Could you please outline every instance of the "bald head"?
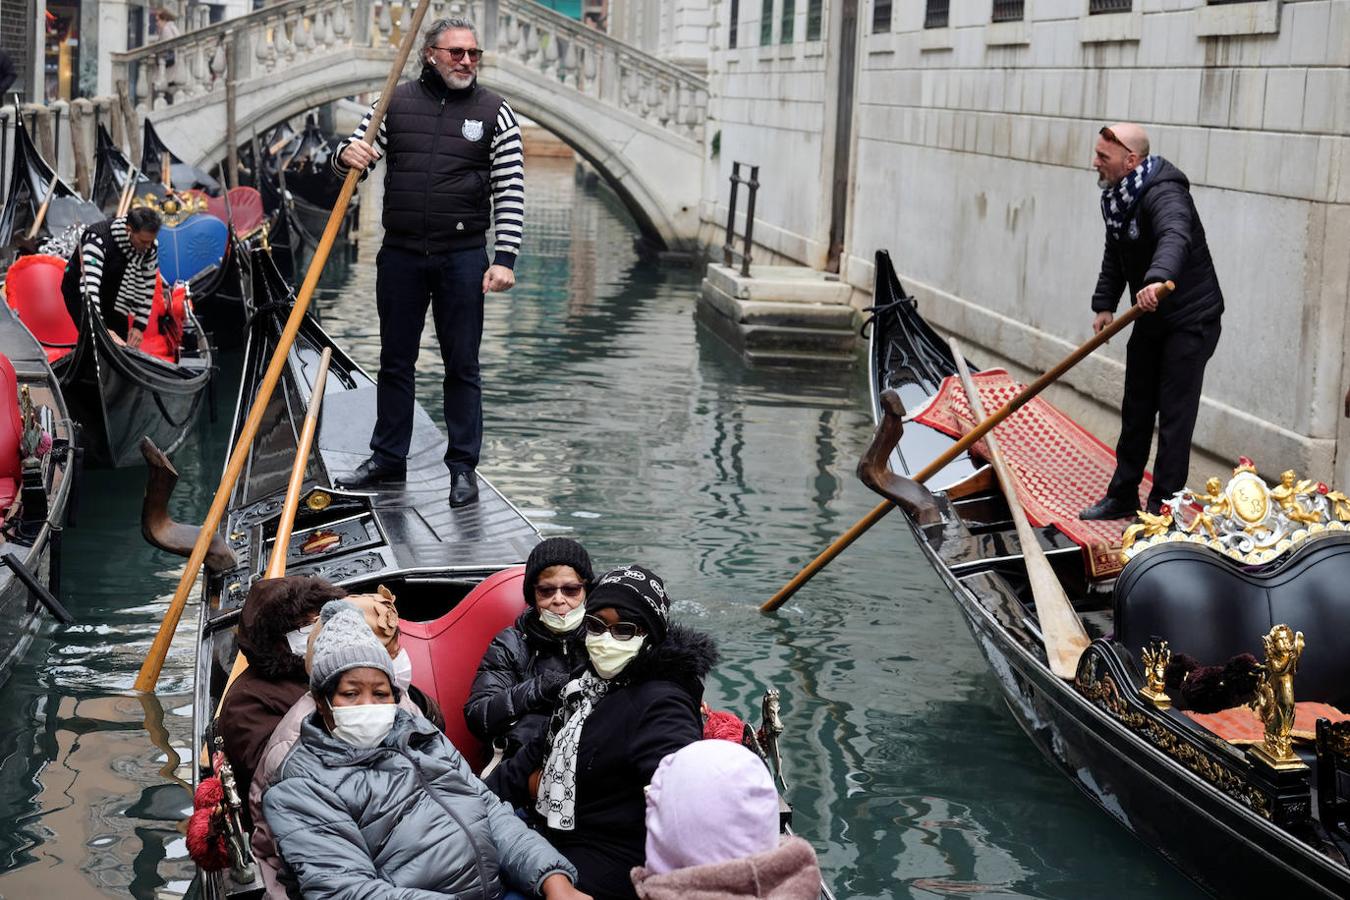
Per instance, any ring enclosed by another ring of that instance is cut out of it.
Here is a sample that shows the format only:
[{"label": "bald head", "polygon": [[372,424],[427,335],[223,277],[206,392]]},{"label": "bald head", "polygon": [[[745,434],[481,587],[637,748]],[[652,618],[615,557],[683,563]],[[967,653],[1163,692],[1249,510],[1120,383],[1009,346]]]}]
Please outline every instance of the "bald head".
[{"label": "bald head", "polygon": [[1122,122],[1101,129],[1095,145],[1093,167],[1099,175],[1099,186],[1105,188],[1116,184],[1143,161],[1151,153],[1147,132],[1140,126],[1134,123]]}]

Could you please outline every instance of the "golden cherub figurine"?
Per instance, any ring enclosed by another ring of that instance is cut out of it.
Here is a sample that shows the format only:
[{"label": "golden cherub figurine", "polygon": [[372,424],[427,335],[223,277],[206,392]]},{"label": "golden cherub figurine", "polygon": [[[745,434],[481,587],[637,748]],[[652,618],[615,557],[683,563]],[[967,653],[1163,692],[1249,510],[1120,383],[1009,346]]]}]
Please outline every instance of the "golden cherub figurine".
[{"label": "golden cherub figurine", "polygon": [[1289,518],[1294,521],[1305,523],[1319,523],[1322,517],[1316,512],[1308,509],[1298,500],[1298,495],[1311,493],[1316,487],[1311,480],[1296,481],[1296,474],[1294,470],[1287,470],[1280,475],[1280,485],[1271,489],[1270,494]]},{"label": "golden cherub figurine", "polygon": [[1146,684],[1139,690],[1141,694],[1153,701],[1159,708],[1168,708],[1171,704],[1170,698],[1165,691],[1165,680],[1166,670],[1172,658],[1172,654],[1167,641],[1161,641],[1157,643],[1152,643],[1141,651],[1141,660],[1143,664]]},{"label": "golden cherub figurine", "polygon": [[1137,515],[1139,521],[1126,528],[1122,536],[1122,549],[1127,551],[1139,537],[1149,538],[1164,534],[1169,530],[1173,522],[1170,509],[1164,508],[1160,514],[1154,515],[1140,509]]},{"label": "golden cherub figurine", "polygon": [[1277,624],[1262,638],[1266,660],[1261,669],[1256,695],[1249,706],[1264,723],[1264,743],[1255,749],[1257,756],[1278,768],[1301,767],[1302,763],[1292,749],[1292,733],[1295,719],[1294,676],[1305,645],[1303,632],[1294,632],[1287,624]]}]

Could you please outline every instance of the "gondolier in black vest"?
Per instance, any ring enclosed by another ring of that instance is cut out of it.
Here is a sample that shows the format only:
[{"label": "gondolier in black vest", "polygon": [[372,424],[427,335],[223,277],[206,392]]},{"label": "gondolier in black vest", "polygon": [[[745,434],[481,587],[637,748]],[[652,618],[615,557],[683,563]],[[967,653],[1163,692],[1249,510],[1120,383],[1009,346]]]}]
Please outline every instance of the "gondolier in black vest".
[{"label": "gondolier in black vest", "polygon": [[[1186,485],[1192,436],[1200,402],[1204,370],[1219,341],[1224,300],[1186,175],[1166,160],[1150,154],[1148,135],[1138,124],[1122,123],[1101,129],[1095,146],[1094,163],[1102,190],[1101,206],[1106,225],[1105,252],[1092,305],[1096,333],[1110,324],[1123,291],[1128,287],[1136,303],[1150,313],[1135,321],[1127,346],[1121,433],[1116,447],[1117,466],[1104,498],[1081,512],[1079,518],[1093,520],[1133,517],[1138,509],[1138,491],[1145,469],[1155,421],[1158,425],[1158,447],[1146,509],[1156,515],[1163,503]],[[1175,291],[1160,303],[1158,292],[1163,281],[1174,281]]]},{"label": "gondolier in black vest", "polygon": [[[421,76],[395,88],[374,149],[362,142],[370,114],[334,157],[334,166],[342,176],[353,165],[369,170],[387,152],[383,221],[385,237],[377,259],[377,299],[381,342],[376,421],[370,443],[371,456],[340,484],[355,489],[404,479],[413,426],[415,363],[429,303],[444,364],[444,417],[449,440],[444,460],[451,473],[450,506],[457,507],[477,501],[476,473],[483,434],[479,353],[486,292],[509,290],[514,284],[514,265],[520,247],[524,204],[523,160],[519,127],[507,101],[476,83],[481,52],[473,24],[453,17],[433,22],[425,35]],[[495,246],[490,266],[485,239],[490,224],[495,227]]]},{"label": "gondolier in black vest", "polygon": [[134,348],[140,345],[152,309],[158,266],[156,240],[162,221],[158,211],[146,208],[133,208],[126,215],[89,226],[81,235],[76,251],[67,264],[62,284],[62,291],[67,309],[76,324],[82,323],[85,297],[93,298],[108,330]]}]

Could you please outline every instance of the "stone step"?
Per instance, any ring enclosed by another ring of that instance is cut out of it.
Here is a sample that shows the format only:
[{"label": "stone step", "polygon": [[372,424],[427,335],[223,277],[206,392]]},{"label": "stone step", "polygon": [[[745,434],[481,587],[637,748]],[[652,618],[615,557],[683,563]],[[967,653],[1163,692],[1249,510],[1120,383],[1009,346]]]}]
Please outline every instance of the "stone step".
[{"label": "stone step", "polygon": [[751,277],[741,277],[739,269],[713,263],[708,265],[705,278],[723,292],[740,300],[785,303],[812,303],[848,306],[852,291],[851,286],[840,281],[837,275],[820,272],[803,266],[751,266]]},{"label": "stone step", "polygon": [[858,342],[857,333],[850,327],[846,329],[835,328],[827,329],[740,323],[709,302],[700,302],[697,306],[696,317],[723,341],[742,354],[752,363],[852,365]]},{"label": "stone step", "polygon": [[846,330],[852,331],[857,323],[857,312],[850,306],[844,305],[798,302],[775,302],[740,300],[729,295],[710,279],[705,279],[702,284],[702,300],[727,317],[741,324]]}]

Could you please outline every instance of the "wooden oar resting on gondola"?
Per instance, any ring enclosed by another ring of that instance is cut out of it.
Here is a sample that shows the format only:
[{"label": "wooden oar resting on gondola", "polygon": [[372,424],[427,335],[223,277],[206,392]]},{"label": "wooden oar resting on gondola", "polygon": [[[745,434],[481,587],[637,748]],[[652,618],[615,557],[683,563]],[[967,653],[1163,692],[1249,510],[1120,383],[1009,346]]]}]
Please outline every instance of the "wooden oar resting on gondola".
[{"label": "wooden oar resting on gondola", "polygon": [[[880,461],[899,459],[926,470],[980,417],[966,407],[966,396],[1007,397],[1020,389],[1000,370],[975,374],[969,391],[955,389],[960,353],[933,351],[912,300],[905,297],[887,255],[879,253],[872,344],[874,402],[879,413],[877,434],[863,462],[867,483],[897,502],[915,540],[966,621],[1015,719],[1045,756],[1124,826],[1217,896],[1350,897],[1349,791],[1340,773],[1350,768],[1350,604],[1343,587],[1350,578],[1350,500],[1341,492],[1288,471],[1272,486],[1245,459],[1227,476],[1169,498],[1162,515],[1116,525],[1113,569],[1103,569],[1103,548],[1087,545],[1075,513],[1082,503],[1057,503],[1068,490],[1099,494],[1110,474],[1109,450],[1041,398],[1025,403],[995,440],[1010,461],[1001,480],[1035,520],[1018,528],[1007,497],[976,455],[954,480],[912,502],[895,486],[905,475],[879,471]],[[1081,651],[1071,678],[1064,679],[1051,614],[1069,616],[1090,641]],[[1057,591],[1041,592],[1045,576],[1057,580]],[[1035,575],[1035,556],[1043,556],[1049,569]],[[895,390],[906,394],[907,421]]]},{"label": "wooden oar resting on gondola", "polygon": [[82,199],[74,188],[58,177],[53,168],[42,159],[32,141],[21,116],[15,122],[9,187],[0,212],[0,252],[20,241],[24,242],[28,251],[36,250],[45,241],[101,220],[102,216],[94,205]]}]

